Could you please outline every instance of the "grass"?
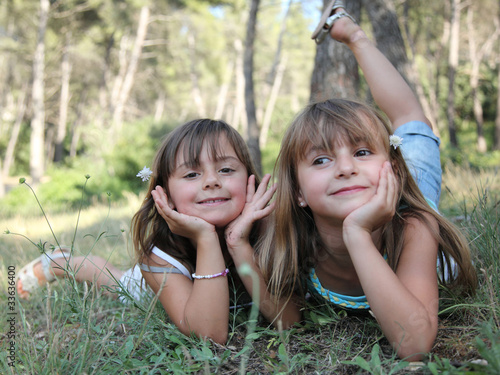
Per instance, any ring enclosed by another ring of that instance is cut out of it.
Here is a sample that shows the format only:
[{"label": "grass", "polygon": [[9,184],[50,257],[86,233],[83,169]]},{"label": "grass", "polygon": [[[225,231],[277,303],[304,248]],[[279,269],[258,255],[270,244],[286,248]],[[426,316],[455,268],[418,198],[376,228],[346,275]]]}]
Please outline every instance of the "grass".
[{"label": "grass", "polygon": [[[37,215],[0,219],[0,229],[12,232],[1,235],[0,296],[0,373],[5,374],[210,374],[269,373],[353,374],[360,373],[383,374],[405,374],[410,372],[416,374],[500,374],[500,199],[500,182],[495,171],[478,171],[449,165],[445,170],[441,211],[459,225],[471,240],[474,261],[480,278],[480,286],[476,296],[467,300],[447,300],[442,306],[437,340],[427,360],[420,364],[410,364],[395,358],[391,348],[375,321],[371,317],[348,315],[323,305],[309,305],[304,312],[304,324],[282,332],[270,327],[248,309],[240,309],[230,314],[230,340],[224,346],[182,335],[168,320],[161,306],[155,303],[133,306],[104,296],[91,285],[72,283],[68,280],[59,280],[36,293],[27,301],[14,302],[14,315],[9,315],[9,271],[14,266],[16,271],[40,253],[36,244],[56,243],[45,219],[38,214],[35,200],[33,210]],[[80,212],[68,212],[52,216],[47,209],[48,221],[59,242],[67,244],[74,240],[79,253],[101,255],[125,270],[131,263],[129,225],[131,217],[140,204],[139,198],[130,196],[126,206],[95,206]],[[15,367],[9,366],[9,355],[12,348],[16,358]],[[12,328],[8,319],[13,316],[16,320]]]}]

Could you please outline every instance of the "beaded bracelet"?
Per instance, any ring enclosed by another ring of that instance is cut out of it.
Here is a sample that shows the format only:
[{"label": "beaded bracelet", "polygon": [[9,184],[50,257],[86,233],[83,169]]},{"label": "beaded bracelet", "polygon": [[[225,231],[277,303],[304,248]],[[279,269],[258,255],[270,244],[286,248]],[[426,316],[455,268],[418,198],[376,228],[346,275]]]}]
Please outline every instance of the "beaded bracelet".
[{"label": "beaded bracelet", "polygon": [[229,270],[227,267],[225,270],[219,273],[210,275],[196,275],[196,273],[193,273],[192,276],[195,279],[209,279],[218,277],[222,276],[226,276],[229,272]]}]

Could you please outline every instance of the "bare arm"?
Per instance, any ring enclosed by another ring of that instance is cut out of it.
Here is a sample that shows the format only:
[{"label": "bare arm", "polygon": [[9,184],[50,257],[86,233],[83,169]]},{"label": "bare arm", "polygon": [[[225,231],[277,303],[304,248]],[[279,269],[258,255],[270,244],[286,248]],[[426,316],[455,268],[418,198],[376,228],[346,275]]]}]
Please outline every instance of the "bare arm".
[{"label": "bare arm", "polygon": [[[281,300],[277,302],[273,300],[267,289],[267,287],[260,270],[255,261],[253,248],[249,242],[249,235],[253,224],[258,220],[264,219],[274,208],[273,204],[267,205],[271,199],[275,191],[275,185],[266,190],[271,175],[266,175],[256,191],[255,190],[254,177],[250,176],[247,191],[246,205],[241,215],[226,228],[226,241],[229,252],[238,271],[246,264],[250,267],[250,272],[246,273],[240,273],[240,277],[245,287],[251,296],[255,299],[256,293],[258,293],[259,305],[259,309],[266,319],[280,328],[288,328],[296,322],[300,321],[301,316],[299,307],[291,300],[287,301]],[[258,280],[258,291],[254,290],[254,283],[253,283],[255,276]]]},{"label": "bare arm", "polygon": [[362,29],[348,18],[344,17],[336,21],[330,31],[330,35],[335,39],[344,43],[350,48],[363,72],[374,98],[376,103],[389,118],[392,123],[394,129],[407,122],[416,120],[421,121],[427,124],[432,128],[430,121],[426,118],[419,102],[415,95],[403,78],[395,68],[389,61],[368,38]]},{"label": "bare arm", "polygon": [[[405,231],[405,240],[397,271],[392,270],[379,252],[372,239],[373,228],[379,223],[381,213],[393,214],[394,201],[396,194],[395,178],[387,170],[382,172],[378,192],[371,201],[354,211],[344,220],[343,237],[363,289],[371,308],[385,335],[400,357],[415,360],[420,358],[431,349],[437,334],[438,290],[436,267],[438,244],[426,226],[415,218],[409,219]],[[432,223],[432,218],[428,218]]]},{"label": "bare arm", "polygon": [[[163,274],[155,274],[142,271],[145,279],[156,294],[160,290],[159,299],[174,324],[186,335],[193,333],[200,337],[206,337],[224,345],[227,340],[229,315],[229,292],[227,278],[223,276],[206,279],[196,279],[192,281],[182,275],[168,275],[165,281]],[[212,225],[198,218],[180,214],[169,207],[167,198],[161,188],[153,193],[157,209],[164,218],[173,232],[188,238],[193,242],[197,252],[196,271],[197,275],[213,275],[222,272],[225,268],[225,263],[221,249],[218,235]],[[160,261],[152,256],[151,262]]]}]

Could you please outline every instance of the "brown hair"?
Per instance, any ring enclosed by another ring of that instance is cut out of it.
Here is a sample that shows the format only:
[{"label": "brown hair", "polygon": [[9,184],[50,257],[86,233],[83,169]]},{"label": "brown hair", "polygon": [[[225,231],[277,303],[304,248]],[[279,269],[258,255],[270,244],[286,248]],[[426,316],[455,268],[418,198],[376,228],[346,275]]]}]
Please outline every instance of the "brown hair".
[{"label": "brown hair", "polygon": [[[214,159],[218,159],[224,152],[220,147],[219,141],[221,136],[225,136],[229,143],[233,148],[238,158],[246,166],[248,177],[252,174],[256,176],[256,187],[260,182],[249,153],[248,148],[240,134],[232,127],[223,121],[204,119],[198,119],[186,123],[173,130],[163,141],[156,154],[152,169],[152,174],[145,200],[141,207],[132,219],[132,231],[134,247],[140,264],[143,262],[144,257],[149,256],[154,246],[182,261],[192,270],[196,260],[196,250],[187,238],[172,233],[162,216],[157,212],[151,192],[157,186],[163,187],[168,195],[168,179],[175,171],[177,159],[181,151],[188,164],[194,166],[198,164],[202,148],[206,146]],[[256,236],[252,235],[251,240]]]},{"label": "brown hair", "polygon": [[[317,259],[318,250],[323,246],[310,209],[298,207],[297,200],[300,187],[296,172],[297,165],[312,146],[331,151],[335,141],[340,138],[355,144],[362,141],[372,146],[378,139],[383,142],[399,184],[399,209],[391,221],[382,227],[382,248],[385,249],[389,264],[396,271],[403,246],[404,232],[408,218],[415,217],[427,226],[439,243],[439,261],[451,270],[451,257],[456,262],[458,271],[451,280],[445,278],[445,267],[441,267],[438,275],[440,283],[453,287],[458,287],[465,292],[473,292],[477,283],[475,271],[470,259],[470,251],[466,240],[455,226],[430,207],[411,175],[399,148],[395,149],[389,146],[389,137],[393,131],[387,120],[376,110],[365,104],[349,100],[335,99],[309,105],[295,118],[282,140],[281,148],[274,170],[278,185],[276,196],[275,210],[266,233],[258,245],[259,263],[271,293],[277,298],[290,297],[295,292],[304,293],[302,282]],[[426,217],[432,216],[439,224],[439,232],[435,231]]]}]

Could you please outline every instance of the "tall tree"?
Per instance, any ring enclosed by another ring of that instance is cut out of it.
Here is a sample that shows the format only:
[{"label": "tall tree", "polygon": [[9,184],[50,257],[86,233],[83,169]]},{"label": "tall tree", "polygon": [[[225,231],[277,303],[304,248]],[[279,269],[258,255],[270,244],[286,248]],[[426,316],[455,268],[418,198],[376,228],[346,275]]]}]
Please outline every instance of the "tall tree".
[{"label": "tall tree", "polygon": [[38,32],[36,48],[33,60],[33,75],[32,98],[33,115],[31,122],[30,155],[30,173],[34,185],[38,184],[44,173],[45,164],[44,149],[45,116],[44,95],[44,81],[45,59],[45,37],[48,18],[49,14],[50,4],[49,0],[40,0]]},{"label": "tall tree", "polygon": [[121,130],[125,105],[129,97],[135,78],[135,76],[142,52],[143,45],[146,38],[149,20],[150,9],[146,5],[141,8],[134,46],[128,62],[122,82],[113,114],[113,120],[116,130]]},{"label": "tall tree", "polygon": [[[405,45],[399,25],[397,16],[393,0],[371,0],[365,2],[366,8],[378,49],[389,59],[403,77],[408,81],[408,72],[409,68]],[[413,82],[407,82],[412,86]]]},{"label": "tall tree", "polygon": [[[495,126],[494,135],[493,150],[500,150],[500,37],[497,41],[497,57],[496,61],[497,61],[496,65],[497,71],[497,102],[496,111]],[[497,24],[500,24],[500,6],[496,15],[497,20]]]},{"label": "tall tree", "polygon": [[[347,98],[348,97],[356,97],[358,93],[359,83],[359,76],[357,64],[354,57],[347,47],[339,43],[328,37],[323,43],[317,46],[313,72],[311,82],[310,101],[317,101],[324,100],[335,97]],[[347,11],[357,19],[360,20],[361,10],[361,0],[353,0],[346,3]],[[323,10],[330,2],[330,0],[323,0]]]},{"label": "tall tree", "polygon": [[450,29],[448,64],[448,85],[447,108],[448,131],[450,139],[450,143],[453,147],[458,148],[458,144],[455,119],[456,114],[455,105],[455,81],[459,58],[460,21],[460,13],[463,5],[461,4],[460,0],[451,0]]},{"label": "tall tree", "polygon": [[71,44],[71,31],[66,31],[66,36],[65,43],[63,50],[61,65],[61,90],[60,95],[59,116],[55,143],[54,162],[60,162],[63,158],[64,140],[65,140],[67,129],[68,107],[70,99],[70,80],[72,65],[69,55],[69,51]]},{"label": "tall tree", "polygon": [[261,174],[262,170],[260,149],[259,142],[259,137],[260,131],[257,123],[256,112],[254,86],[253,78],[254,62],[254,49],[256,29],[258,11],[260,0],[252,0],[251,3],[247,25],[247,31],[245,43],[244,58],[245,93],[245,101],[248,125],[247,132],[248,136],[247,143],[258,173]]}]

